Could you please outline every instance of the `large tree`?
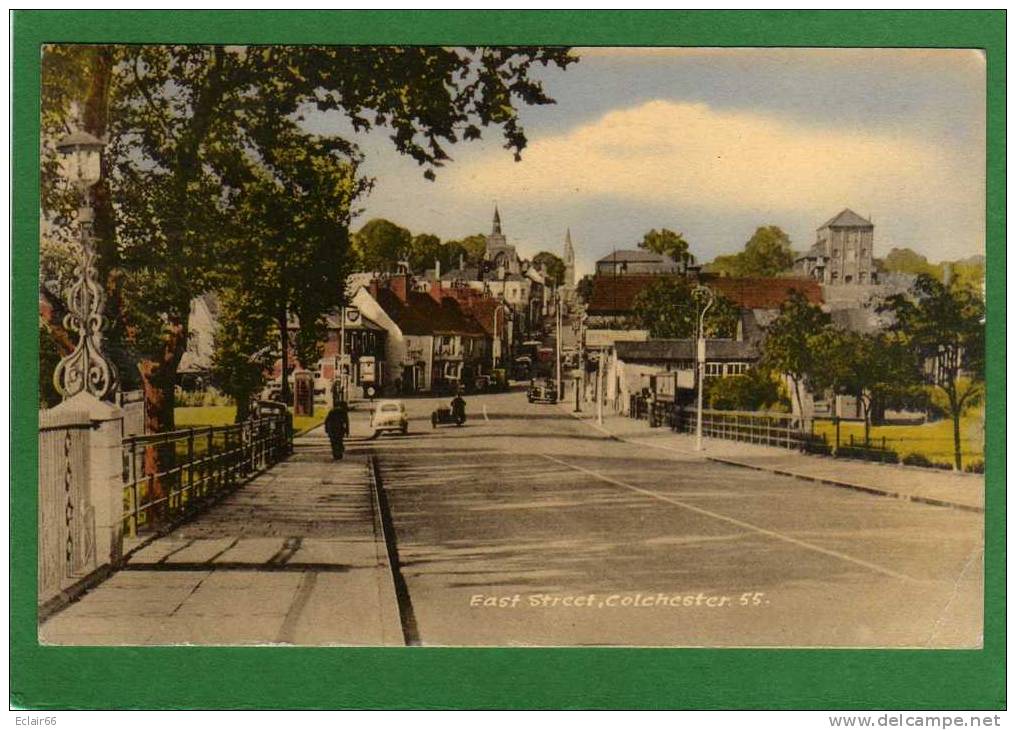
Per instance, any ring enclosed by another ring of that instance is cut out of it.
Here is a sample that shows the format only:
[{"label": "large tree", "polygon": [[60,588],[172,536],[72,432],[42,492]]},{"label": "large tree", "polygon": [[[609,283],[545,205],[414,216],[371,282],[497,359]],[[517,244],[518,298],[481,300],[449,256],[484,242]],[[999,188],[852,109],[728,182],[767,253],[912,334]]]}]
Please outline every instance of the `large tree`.
[{"label": "large tree", "polygon": [[984,303],[978,293],[962,287],[948,287],[930,276],[923,274],[918,276],[911,293],[892,296],[883,307],[885,311],[892,313],[894,321],[891,329],[901,337],[906,346],[915,356],[915,374],[939,393],[947,414],[953,424],[954,466],[957,471],[963,468],[960,421],[967,409],[979,403],[984,393],[985,359]]},{"label": "large tree", "polygon": [[913,361],[910,351],[898,337],[882,333],[861,333],[829,326],[806,340],[813,361],[807,379],[813,391],[852,395],[860,404],[864,421],[864,442],[869,443],[873,408],[876,403],[892,400],[914,383],[913,371],[910,365]]},{"label": "large tree", "polygon": [[426,270],[434,268],[436,262],[440,263],[442,271],[447,271],[447,263],[444,259],[444,247],[438,236],[424,233],[413,236],[410,245],[409,257],[410,267],[414,273],[421,274]]},{"label": "large tree", "polygon": [[[635,318],[641,327],[650,331],[651,337],[685,339],[697,336],[698,318],[702,305],[694,296],[692,288],[684,278],[660,278],[644,288],[636,295],[633,305]],[[721,296],[716,296],[714,302],[705,315],[704,328],[707,337],[720,338],[732,338],[736,333],[738,318],[737,306]]]},{"label": "large tree", "polygon": [[353,237],[353,247],[358,267],[365,271],[384,273],[394,271],[399,263],[410,258],[412,239],[412,235],[410,231],[386,219],[372,219],[361,228]]},{"label": "large tree", "polygon": [[[264,133],[268,114],[298,125],[309,110],[340,116],[357,133],[379,126],[391,128],[394,147],[419,162],[428,178],[449,159],[447,145],[480,137],[484,127],[498,127],[517,159],[527,143],[516,107],[553,102],[530,72],[534,65],[566,67],[576,59],[564,48],[478,48],[327,46],[135,46],[52,46],[44,49],[44,198],[48,216],[57,224],[66,209],[53,168],[53,143],[59,134],[75,125],[108,140],[105,181],[95,191],[101,269],[117,282],[112,304],[122,330],[140,356],[150,431],[173,428],[173,388],[180,359],[186,347],[189,301],[196,295],[222,286],[229,272],[222,252],[235,237],[238,197],[252,162],[270,161],[274,135]],[[354,153],[353,140],[332,136],[336,151]]]},{"label": "large tree", "polygon": [[773,277],[792,269],[794,262],[794,257],[789,236],[777,226],[770,225],[757,228],[753,235],[746,243],[743,251],[733,255],[719,256],[705,268],[710,272],[726,276],[745,277]]},{"label": "large tree", "polygon": [[638,246],[644,249],[658,254],[665,255],[684,267],[694,264],[695,258],[689,251],[689,245],[681,233],[662,228],[661,230],[652,229],[644,235]]},{"label": "large tree", "polygon": [[553,252],[541,251],[533,257],[533,263],[541,267],[546,275],[551,286],[559,286],[563,283],[565,274],[565,265],[563,260]]},{"label": "large tree", "polygon": [[829,327],[831,319],[829,315],[811,303],[799,292],[794,291],[781,306],[778,316],[767,326],[762,359],[765,366],[777,372],[783,373],[790,377],[799,415],[804,413],[800,386],[819,363],[808,341]]}]

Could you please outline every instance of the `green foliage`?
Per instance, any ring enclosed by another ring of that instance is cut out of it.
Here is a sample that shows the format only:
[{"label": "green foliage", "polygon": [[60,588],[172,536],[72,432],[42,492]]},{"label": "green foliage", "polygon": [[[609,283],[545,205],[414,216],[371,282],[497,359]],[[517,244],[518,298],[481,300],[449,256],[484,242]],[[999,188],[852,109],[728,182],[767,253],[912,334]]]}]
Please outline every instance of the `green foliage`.
[{"label": "green foliage", "polygon": [[565,270],[565,263],[560,257],[553,253],[545,251],[541,251],[533,257],[533,263],[541,267],[548,277],[548,282],[553,286],[559,286],[564,282]]},{"label": "green foliage", "polygon": [[412,238],[410,243],[409,260],[411,269],[414,273],[421,274],[426,270],[434,267],[436,261],[440,261],[442,270],[446,270],[445,252],[440,238],[432,234],[418,234]]},{"label": "green foliage", "polygon": [[791,376],[799,411],[801,407],[800,385],[820,364],[809,344],[809,339],[825,330],[830,324],[830,317],[817,306],[810,304],[800,292],[793,292],[782,305],[778,317],[767,327],[762,360],[765,367]]},{"label": "green foliage", "polygon": [[794,257],[789,236],[779,227],[770,225],[758,228],[745,245],[744,250],[737,254],[717,257],[712,263],[706,266],[707,271],[725,276],[742,277],[770,277],[779,275],[793,269]]},{"label": "green foliage", "polygon": [[908,392],[916,383],[916,362],[912,352],[901,338],[890,333],[864,334],[832,327],[808,338],[807,344],[812,353],[814,364],[807,376],[813,391],[852,395],[861,403],[865,420],[865,443],[869,437],[873,403],[886,402]]},{"label": "green foliage", "polygon": [[887,300],[882,309],[893,314],[894,323],[891,328],[906,350],[914,354],[911,363],[913,376],[938,390],[936,400],[954,423],[954,467],[961,471],[960,419],[967,409],[979,403],[984,393],[985,356],[984,303],[978,293],[962,287],[947,287],[927,274],[920,274],[909,295],[896,295]]},{"label": "green foliage", "polygon": [[[67,223],[68,198],[55,173],[53,147],[56,137],[80,122],[88,132],[108,138],[104,181],[94,193],[108,202],[96,207],[102,271],[118,267],[115,324],[141,356],[143,377],[164,397],[149,401],[149,413],[167,429],[173,426],[173,382],[186,344],[189,301],[200,293],[222,289],[248,274],[236,272],[237,258],[259,253],[237,244],[261,225],[251,213],[259,208],[270,215],[263,227],[275,232],[287,220],[297,223],[293,238],[309,233],[314,243],[277,266],[278,272],[291,271],[312,248],[322,248],[323,233],[335,223],[320,207],[367,188],[367,182],[336,174],[336,165],[356,166],[360,155],[350,138],[311,135],[302,127],[303,115],[310,109],[341,117],[356,133],[387,126],[396,149],[418,161],[428,178],[449,159],[445,145],[480,137],[484,128],[498,128],[517,159],[527,142],[515,106],[554,103],[529,71],[535,65],[565,68],[576,60],[566,48],[514,47],[225,46],[171,45],[45,46],[43,54],[43,202],[47,215],[58,227]],[[307,291],[323,286],[312,263],[306,278],[283,285],[299,303]],[[294,201],[313,208],[302,218],[294,214],[295,203],[275,213],[265,203],[295,191]],[[347,233],[329,243],[345,257]],[[306,195],[311,180],[328,181],[322,190]],[[330,278],[336,270],[329,259],[320,268]],[[104,210],[111,218],[107,230],[99,224]],[[317,301],[305,308],[311,314],[320,307]]]},{"label": "green foliage", "polygon": [[941,280],[942,276],[941,265],[931,264],[925,256],[918,253],[909,248],[893,248],[881,261],[881,269],[886,272],[913,274],[924,274]]},{"label": "green foliage", "polygon": [[[695,300],[691,286],[684,278],[661,278],[645,287],[636,297],[633,305],[634,317],[640,327],[649,330],[652,337],[684,339],[696,337],[697,319],[702,305]],[[732,338],[736,333],[739,313],[735,305],[723,297],[717,296],[705,316],[704,325],[706,336],[714,338]]]},{"label": "green foliage", "polygon": [[394,271],[399,262],[408,259],[411,251],[412,237],[410,231],[384,219],[372,219],[353,236],[353,250],[356,257],[358,267],[363,270],[382,273]]},{"label": "green foliage", "polygon": [[461,239],[445,242],[445,252],[449,268],[458,268],[460,255],[461,255],[466,265],[477,265],[484,257],[486,250],[486,237],[482,234],[474,234]]},{"label": "green foliage", "polygon": [[743,375],[707,379],[704,397],[710,408],[722,410],[785,411],[789,404],[780,386],[778,378],[772,373],[762,368],[753,368]]},{"label": "green foliage", "polygon": [[594,285],[592,275],[586,274],[576,284],[576,291],[580,300],[584,302],[588,302],[592,294]]},{"label": "green foliage", "polygon": [[682,234],[664,228],[658,231],[653,229],[646,233],[637,246],[655,253],[665,255],[684,267],[695,263],[695,258],[689,251],[689,246]]},{"label": "green foliage", "polygon": [[984,257],[976,256],[950,262],[932,263],[924,256],[908,248],[893,248],[887,256],[879,261],[879,270],[885,272],[924,275],[940,282],[944,282],[946,263],[950,267],[953,287],[970,291],[981,296],[985,275]]}]

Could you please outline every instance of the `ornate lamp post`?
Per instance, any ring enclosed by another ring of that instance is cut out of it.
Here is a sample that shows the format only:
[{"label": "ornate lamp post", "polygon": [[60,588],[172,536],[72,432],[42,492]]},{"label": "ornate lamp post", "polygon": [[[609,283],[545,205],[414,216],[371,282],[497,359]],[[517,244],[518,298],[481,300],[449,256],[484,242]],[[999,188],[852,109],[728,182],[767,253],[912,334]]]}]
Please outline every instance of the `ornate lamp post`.
[{"label": "ornate lamp post", "polygon": [[696,428],[696,434],[695,451],[702,451],[703,394],[706,358],[706,347],[704,329],[704,316],[714,302],[714,295],[711,289],[702,285],[698,285],[693,289],[692,294],[701,307],[698,318],[696,358],[698,374],[697,393]]},{"label": "ornate lamp post", "polygon": [[56,145],[60,158],[61,174],[78,192],[81,198],[78,220],[82,252],[81,262],[76,269],[76,282],[71,286],[67,299],[68,313],[64,319],[64,326],[70,331],[78,333],[78,342],[74,350],[60,361],[55,370],[53,378],[55,387],[65,400],[85,391],[100,400],[112,398],[118,387],[118,375],[115,367],[102,352],[101,343],[106,321],[103,315],[105,295],[95,267],[95,254],[92,244],[92,225],[94,217],[88,194],[90,189],[101,178],[101,156],[105,143],[86,132],[78,131],[63,138]]}]

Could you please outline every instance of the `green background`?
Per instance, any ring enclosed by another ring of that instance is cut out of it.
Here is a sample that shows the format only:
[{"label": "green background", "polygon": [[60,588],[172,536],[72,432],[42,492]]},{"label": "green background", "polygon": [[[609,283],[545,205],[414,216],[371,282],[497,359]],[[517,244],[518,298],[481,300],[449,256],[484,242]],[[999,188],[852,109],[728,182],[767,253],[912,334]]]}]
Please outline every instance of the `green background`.
[{"label": "green background", "polygon": [[[856,709],[921,708],[1004,709],[1005,611],[1005,15],[1004,11],[773,11],[622,12],[408,11],[14,11],[13,197],[14,201],[11,433],[11,704],[23,708],[440,708],[822,708]],[[36,639],[37,389],[38,163],[40,46],[43,42],[473,44],[945,47],[985,48],[988,64],[988,175],[987,196],[988,358],[985,626],[983,651],[828,650],[312,648],[68,648],[39,646]]]}]

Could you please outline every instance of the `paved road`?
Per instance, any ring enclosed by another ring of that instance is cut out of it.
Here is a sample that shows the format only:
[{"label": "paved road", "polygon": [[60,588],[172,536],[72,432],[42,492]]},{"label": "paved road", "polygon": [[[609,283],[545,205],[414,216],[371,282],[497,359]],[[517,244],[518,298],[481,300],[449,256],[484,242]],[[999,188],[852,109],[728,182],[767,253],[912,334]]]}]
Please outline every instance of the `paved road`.
[{"label": "paved road", "polygon": [[468,398],[469,422],[463,427],[431,428],[427,418],[437,399],[408,400],[412,434],[350,444],[348,454],[376,454],[391,505],[403,578],[407,584],[419,641],[426,645],[561,645],[974,647],[982,642],[983,524],[980,515],[859,494],[607,439],[560,407],[528,404],[522,392]]}]

